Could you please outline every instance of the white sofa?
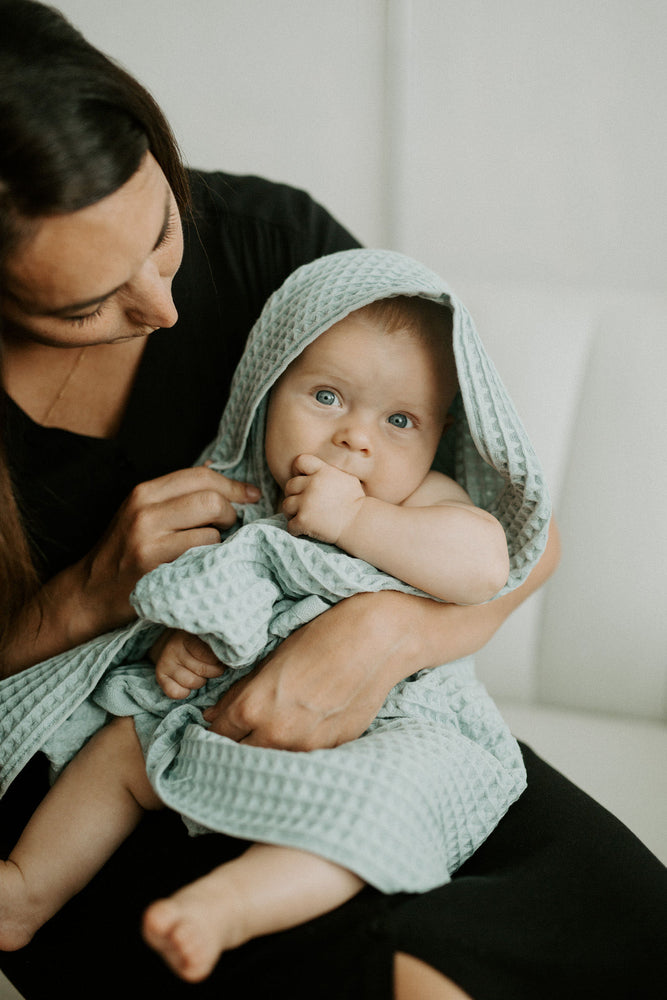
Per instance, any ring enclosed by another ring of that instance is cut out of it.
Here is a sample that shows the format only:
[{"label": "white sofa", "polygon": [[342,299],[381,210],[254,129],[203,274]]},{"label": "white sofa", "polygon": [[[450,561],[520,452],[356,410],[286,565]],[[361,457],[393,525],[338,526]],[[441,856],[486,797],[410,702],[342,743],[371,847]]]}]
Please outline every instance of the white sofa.
[{"label": "white sofa", "polygon": [[667,296],[615,291],[481,285],[460,279],[451,285],[473,314],[484,342],[514,400],[544,466],[562,536],[563,560],[554,578],[510,619],[478,658],[479,673],[500,705],[515,734],[622,820],[663,862],[667,861],[667,521],[664,511],[667,498]]},{"label": "white sofa", "polygon": [[[512,617],[477,659],[480,673],[516,734],[623,821],[667,864],[667,582],[667,519],[662,512],[667,500],[667,438],[662,421],[667,419],[667,298],[628,293],[482,285],[458,279],[451,284],[473,314],[483,340],[517,406],[546,470],[562,535],[563,557],[558,573]],[[0,1000],[21,1000],[19,995],[0,973]]]}]

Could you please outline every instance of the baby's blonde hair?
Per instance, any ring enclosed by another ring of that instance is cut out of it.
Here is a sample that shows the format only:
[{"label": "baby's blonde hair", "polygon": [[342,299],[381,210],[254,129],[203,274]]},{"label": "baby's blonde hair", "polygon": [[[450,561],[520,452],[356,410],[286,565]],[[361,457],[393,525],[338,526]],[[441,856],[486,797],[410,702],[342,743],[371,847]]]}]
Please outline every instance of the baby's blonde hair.
[{"label": "baby's blonde hair", "polygon": [[382,328],[387,333],[405,332],[418,338],[432,350],[434,358],[442,364],[446,380],[446,393],[451,403],[458,389],[458,383],[452,337],[452,313],[449,307],[444,304],[418,296],[397,296],[375,301],[357,310],[352,314]]}]

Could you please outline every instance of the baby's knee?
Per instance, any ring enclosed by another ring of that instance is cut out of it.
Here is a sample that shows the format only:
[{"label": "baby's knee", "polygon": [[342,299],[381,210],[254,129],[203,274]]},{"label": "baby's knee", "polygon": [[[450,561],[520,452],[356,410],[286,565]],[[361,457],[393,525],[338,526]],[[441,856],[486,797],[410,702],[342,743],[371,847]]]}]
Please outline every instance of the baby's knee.
[{"label": "baby's knee", "polygon": [[121,770],[127,788],[141,807],[146,810],[162,808],[163,804],[152,789],[146,773],[145,760],[132,717],[115,717],[104,727],[109,741],[109,753],[114,765]]},{"label": "baby's knee", "polygon": [[120,747],[127,748],[128,752],[133,753],[141,753],[141,747],[137,736],[133,717],[128,716],[126,717],[112,717],[105,725],[104,730],[112,741]]}]

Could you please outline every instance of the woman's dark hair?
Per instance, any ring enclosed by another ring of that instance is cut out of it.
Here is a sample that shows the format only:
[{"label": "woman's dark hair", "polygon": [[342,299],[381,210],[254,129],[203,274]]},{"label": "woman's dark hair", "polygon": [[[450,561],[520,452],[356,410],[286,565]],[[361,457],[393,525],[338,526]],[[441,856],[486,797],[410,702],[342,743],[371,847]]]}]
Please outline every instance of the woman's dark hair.
[{"label": "woman's dark hair", "polygon": [[[32,221],[45,216],[69,213],[95,203],[123,186],[137,170],[149,149],[163,170],[182,213],[189,207],[188,181],[173,134],[156,102],[137,81],[88,42],[56,9],[30,0],[0,0],[0,289],[5,261],[30,230]],[[7,639],[12,621],[39,585],[12,487],[0,411],[0,650]],[[0,390],[0,408],[5,394]]]}]

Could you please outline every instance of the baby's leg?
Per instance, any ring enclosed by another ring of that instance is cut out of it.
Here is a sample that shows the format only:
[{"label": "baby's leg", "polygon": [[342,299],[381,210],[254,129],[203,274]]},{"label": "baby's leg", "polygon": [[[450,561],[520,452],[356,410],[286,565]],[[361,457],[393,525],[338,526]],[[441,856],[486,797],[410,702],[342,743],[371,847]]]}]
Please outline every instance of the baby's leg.
[{"label": "baby's leg", "polygon": [[161,804],[147,780],[143,755],[131,719],[116,719],[96,734],[69,764],[33,815],[7,862],[0,862],[0,950],[14,950],[27,944],[39,927],[86,885],[138,823],[145,809],[159,808]]},{"label": "baby's leg", "polygon": [[160,953],[176,974],[190,982],[200,981],[210,974],[222,952],[239,946],[252,938],[290,928],[336,908],[359,892],[364,885],[363,881],[348,870],[310,853],[286,847],[256,844],[238,858],[217,868],[202,878],[184,887],[168,899],[156,901],[145,913],[143,931],[146,942]]}]

